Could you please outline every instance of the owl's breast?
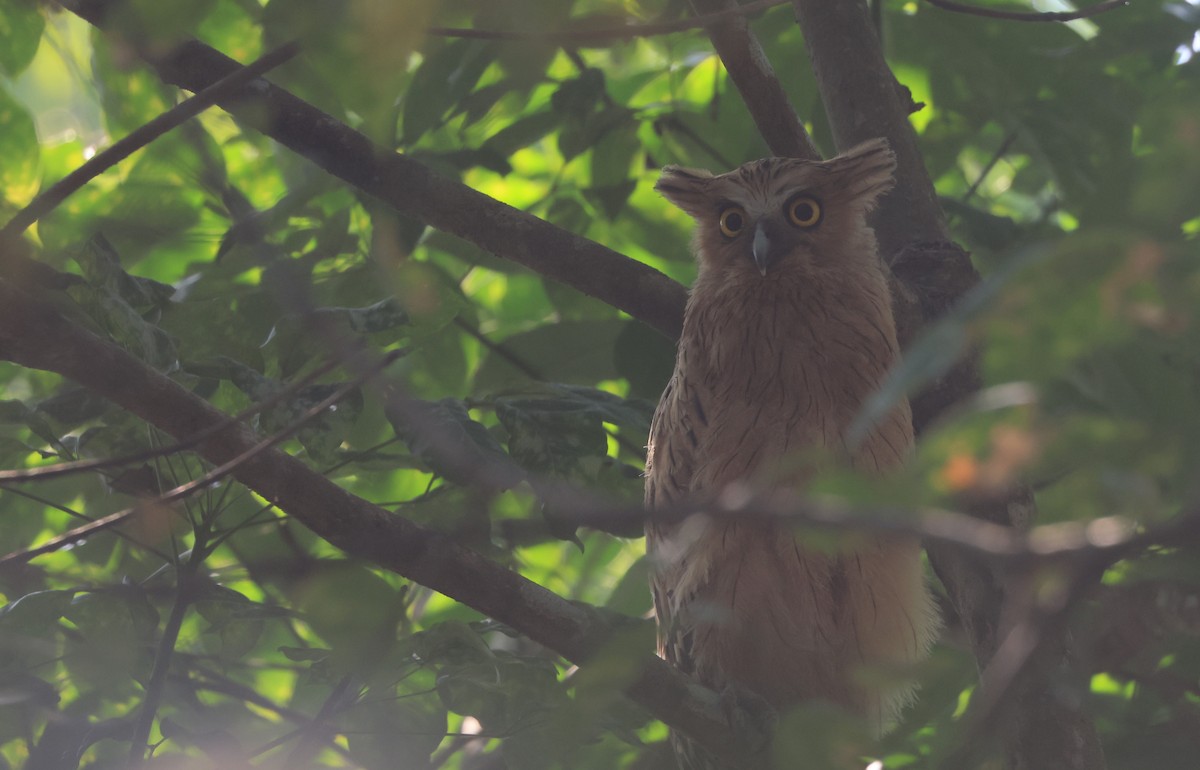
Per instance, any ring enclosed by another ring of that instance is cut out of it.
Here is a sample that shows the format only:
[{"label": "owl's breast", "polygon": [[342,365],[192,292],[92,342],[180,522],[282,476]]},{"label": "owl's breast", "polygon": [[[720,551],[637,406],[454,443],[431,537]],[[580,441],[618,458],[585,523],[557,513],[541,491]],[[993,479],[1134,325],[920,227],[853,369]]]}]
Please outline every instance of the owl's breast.
[{"label": "owl's breast", "polygon": [[[692,491],[715,490],[737,480],[770,484],[803,482],[805,470],[829,455],[846,459],[845,434],[866,401],[882,384],[898,353],[885,286],[868,281],[852,285],[761,282],[699,288],[685,323],[677,374],[688,382],[696,400],[709,417],[697,454],[700,462],[691,480]],[[857,465],[880,467],[896,465],[874,448],[856,447],[854,453],[871,452],[862,464],[857,456],[848,457]],[[906,432],[907,405],[900,404],[889,431]],[[906,436],[892,437],[897,462],[912,441]]]}]

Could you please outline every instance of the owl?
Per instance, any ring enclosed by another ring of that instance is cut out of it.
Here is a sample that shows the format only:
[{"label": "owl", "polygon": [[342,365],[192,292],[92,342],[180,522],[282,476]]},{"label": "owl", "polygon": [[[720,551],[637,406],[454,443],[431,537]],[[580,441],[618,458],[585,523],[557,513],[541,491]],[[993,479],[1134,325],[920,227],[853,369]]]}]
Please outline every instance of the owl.
[{"label": "owl", "polygon": [[[901,402],[861,440],[850,445],[845,433],[867,399],[878,389],[899,355],[887,281],[867,215],[892,184],[895,159],[885,140],[872,140],[824,162],[777,158],[754,161],[722,175],[668,166],[655,188],[695,220],[694,250],[700,271],[689,295],[675,369],[651,423],[644,499],[648,509],[708,501],[739,487],[765,498],[802,489],[822,455],[874,474],[901,466],[914,444],[908,402]],[[757,517],[695,515],[674,523],[650,521],[646,532],[661,655],[679,669],[717,692],[752,693],[778,711],[818,698],[860,715],[881,732],[911,696],[912,687],[896,686],[896,675],[924,657],[939,626],[916,540],[900,536],[864,536],[836,548],[807,546],[791,527]],[[679,752],[683,767],[713,767],[708,763]]]}]

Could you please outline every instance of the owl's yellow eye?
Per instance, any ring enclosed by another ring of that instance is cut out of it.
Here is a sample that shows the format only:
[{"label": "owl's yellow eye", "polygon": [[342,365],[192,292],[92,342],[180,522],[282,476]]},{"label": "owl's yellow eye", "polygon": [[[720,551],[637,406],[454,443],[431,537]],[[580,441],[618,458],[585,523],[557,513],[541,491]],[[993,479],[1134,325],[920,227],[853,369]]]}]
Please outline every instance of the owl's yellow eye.
[{"label": "owl's yellow eye", "polygon": [[721,211],[719,218],[719,226],[722,233],[727,237],[732,238],[739,234],[745,226],[745,215],[743,210],[737,206],[731,206]]},{"label": "owl's yellow eye", "polygon": [[789,219],[794,225],[803,228],[810,228],[816,226],[822,219],[822,208],[820,203],[812,197],[801,195],[793,198],[786,204],[786,212]]}]

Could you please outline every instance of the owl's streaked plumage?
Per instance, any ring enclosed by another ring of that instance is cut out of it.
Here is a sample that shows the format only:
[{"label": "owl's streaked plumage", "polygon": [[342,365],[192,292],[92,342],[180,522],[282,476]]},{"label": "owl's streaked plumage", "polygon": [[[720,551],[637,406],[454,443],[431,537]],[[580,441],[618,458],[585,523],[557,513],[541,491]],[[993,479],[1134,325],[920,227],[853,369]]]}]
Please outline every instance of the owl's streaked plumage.
[{"label": "owl's streaked plumage", "polygon": [[[656,188],[696,220],[695,248],[700,270],[689,299],[674,374],[658,406],[649,437],[645,500],[650,508],[713,497],[735,482],[759,491],[802,488],[816,452],[838,457],[865,471],[880,472],[902,465],[913,444],[909,404],[901,403],[853,449],[844,434],[867,398],[876,391],[899,354],[886,279],[866,215],[893,183],[894,158],[885,141],[874,139],[826,162],[773,158],[751,162],[723,175],[668,166]],[[768,523],[693,516],[678,524],[651,523],[646,530],[662,656],[712,689],[754,692],[779,710],[810,699],[825,699],[862,715],[881,730],[911,696],[911,688],[884,688],[869,670],[906,668],[926,655],[938,624],[923,574],[918,542],[902,537],[861,538],[836,551],[807,548],[789,528]]]}]

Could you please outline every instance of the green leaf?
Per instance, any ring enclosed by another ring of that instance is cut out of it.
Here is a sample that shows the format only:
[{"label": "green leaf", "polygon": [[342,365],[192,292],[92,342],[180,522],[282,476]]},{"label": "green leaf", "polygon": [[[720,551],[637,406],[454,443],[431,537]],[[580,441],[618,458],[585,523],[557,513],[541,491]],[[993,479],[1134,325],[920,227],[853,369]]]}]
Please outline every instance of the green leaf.
[{"label": "green leaf", "polygon": [[414,522],[434,530],[448,534],[460,543],[468,543],[481,550],[486,550],[491,544],[491,522],[488,505],[477,493],[456,485],[445,485],[434,489],[415,500],[404,503],[395,511]]},{"label": "green leaf", "polygon": [[15,400],[0,400],[0,424],[21,425],[30,429],[33,434],[61,452],[66,453],[66,448],[60,443],[57,433],[42,416],[23,402]]},{"label": "green leaf", "polygon": [[78,594],[63,614],[80,631],[78,636],[67,636],[63,662],[73,678],[98,690],[112,693],[127,689],[134,678],[147,674],[152,660],[153,643],[158,625],[158,613],[148,602],[143,592],[131,585],[117,588]]},{"label": "green leaf", "polygon": [[244,595],[230,589],[213,584],[207,584],[193,605],[198,614],[210,623],[203,636],[206,647],[224,661],[236,661],[252,651],[263,634],[266,618],[277,618],[287,614],[275,608],[251,602]]},{"label": "green leaf", "polygon": [[583,458],[605,456],[607,449],[607,439],[601,423],[584,408],[566,399],[503,397],[496,400],[496,416],[509,433],[508,446],[510,455],[524,468],[534,473],[570,477]]},{"label": "green leaf", "polygon": [[950,312],[924,330],[916,342],[910,345],[899,365],[895,366],[879,390],[869,397],[847,431],[847,443],[852,446],[861,441],[874,426],[884,419],[901,399],[944,374],[966,353],[969,343],[968,324],[982,313],[1021,271],[1046,258],[1048,250],[1045,246],[1026,248],[1011,256],[1005,264],[964,295]]},{"label": "green leaf", "polygon": [[605,93],[605,79],[602,71],[595,68],[587,68],[576,78],[563,81],[550,99],[554,111],[569,119],[581,123],[587,120],[602,101]]},{"label": "green leaf", "polygon": [[349,728],[349,753],[354,761],[371,770],[390,770],[428,766],[430,757],[442,741],[447,729],[447,713],[435,694],[428,694],[417,697],[403,696],[404,700],[397,700],[396,696],[376,692],[373,687],[364,698],[347,711],[340,721]]},{"label": "green leaf", "polygon": [[67,387],[60,392],[45,399],[38,403],[36,410],[68,428],[73,428],[85,422],[101,416],[113,409],[112,404],[91,391],[81,388]]},{"label": "green leaf", "polygon": [[390,297],[365,307],[358,308],[330,307],[316,308],[303,316],[291,315],[285,316],[272,328],[264,347],[278,357],[284,377],[292,375],[314,357],[328,351],[327,338],[312,331],[319,328],[326,334],[353,334],[357,335],[398,330],[411,322],[411,317],[395,298]]},{"label": "green leaf", "polygon": [[28,594],[0,607],[0,620],[7,629],[25,632],[36,632],[45,630],[57,621],[68,609],[74,596],[74,591],[47,590]]},{"label": "green leaf", "polygon": [[466,623],[457,621],[445,621],[414,635],[412,639],[415,655],[423,664],[460,666],[471,665],[490,665],[494,660],[494,655],[476,628]]},{"label": "green leaf", "polygon": [[[340,447],[355,424],[363,408],[364,398],[360,388],[356,387],[346,392],[338,401],[326,407],[317,415],[309,418],[295,434],[315,463],[326,464],[334,460]],[[260,429],[269,435],[291,429],[320,404],[344,388],[345,383],[315,383],[300,388],[278,403],[274,404],[258,415]],[[262,375],[250,367],[228,357],[221,357],[204,365],[193,365],[190,370],[203,376],[218,377],[229,380],[253,401],[260,402],[272,398],[285,387],[282,382]]]},{"label": "green leaf", "polygon": [[506,157],[545,138],[561,125],[562,115],[556,112],[544,111],[519,118],[495,133],[484,143],[483,149],[489,150],[502,157]]},{"label": "green leaf", "polygon": [[[457,399],[447,398],[436,402],[416,400],[394,400],[386,406],[386,414],[397,434],[405,441],[413,455],[419,457],[435,472],[453,481],[466,484],[477,480],[475,473],[489,464],[507,465],[510,458],[482,424],[472,419],[463,403]],[[515,476],[507,475],[497,482],[503,489],[518,482]]]},{"label": "green leaf", "polygon": [[631,179],[621,183],[607,186],[592,187],[585,191],[585,196],[600,207],[608,219],[614,219],[621,213],[630,197],[636,188],[637,182]]},{"label": "green leaf", "polygon": [[175,293],[175,287],[156,281],[131,275],[122,268],[119,254],[102,234],[97,234],[73,254],[85,278],[92,286],[103,289],[121,300],[131,308],[141,314],[161,310]]},{"label": "green leaf", "polygon": [[650,580],[649,564],[646,557],[641,557],[623,574],[606,601],[605,608],[630,617],[644,617],[653,609],[651,593],[647,590]]},{"label": "green leaf", "polygon": [[283,646],[278,649],[287,659],[296,662],[315,662],[324,660],[328,658],[331,651],[323,648],[301,648],[295,647]]},{"label": "green leaf", "polygon": [[[504,338],[502,345],[509,354],[529,363],[545,380],[577,384],[589,384],[619,377],[612,356],[617,337],[632,322],[612,319],[548,324]],[[489,353],[475,376],[475,392],[499,391],[528,382],[529,376],[511,364],[506,356]]]},{"label": "green leaf", "polygon": [[[604,457],[607,453],[607,438],[603,423],[615,423],[640,438],[648,432],[654,405],[641,400],[629,401],[597,389],[566,385],[545,385],[495,398],[496,416],[509,433],[509,453],[523,467],[533,472],[569,477],[578,472],[580,463],[586,458]],[[588,475],[594,475],[596,468],[590,468]]]},{"label": "green leaf", "polygon": [[83,269],[88,280],[88,284],[74,284],[68,291],[94,321],[118,344],[157,370],[167,372],[178,369],[178,354],[173,341],[161,328],[145,320],[142,314],[153,314],[159,303],[166,301],[174,289],[156,282],[131,277],[121,269],[118,256],[103,235],[96,235],[72,254]]},{"label": "green leaf", "polygon": [[606,132],[592,150],[590,169],[593,188],[602,189],[628,186],[633,165],[641,150],[641,145],[637,135],[637,125],[630,120]]},{"label": "green leaf", "polygon": [[802,764],[815,770],[834,770],[845,766],[846,757],[862,756],[870,753],[868,748],[872,741],[868,734],[863,720],[826,702],[818,701],[801,705],[780,716],[779,723],[775,731],[776,739],[772,745],[772,753],[778,766],[793,767]]},{"label": "green leaf", "polygon": [[614,364],[619,375],[627,379],[630,385],[630,393],[635,396],[657,402],[670,379],[674,368],[676,348],[673,342],[644,324],[635,321],[625,326],[620,332],[614,344]]},{"label": "green leaf", "polygon": [[[0,165],[0,201],[10,206],[22,206],[28,203],[37,191],[40,149],[33,119],[27,110],[0,83],[0,157],[5,159]],[[0,40],[0,50],[4,50],[4,44]],[[4,54],[0,54],[0,66],[2,62]],[[0,28],[4,18],[0,15]]]},{"label": "green leaf", "polygon": [[450,109],[471,91],[487,67],[495,58],[497,51],[495,44],[488,41],[463,39],[449,42],[424,60],[414,75],[405,96],[403,112],[403,144],[410,144],[440,124]]},{"label": "green leaf", "polygon": [[171,92],[149,69],[142,67],[131,68],[127,62],[126,47],[115,39],[94,33],[92,37],[93,49],[92,68],[108,132],[113,136],[122,137],[172,107],[172,99],[167,95]]},{"label": "green leaf", "polygon": [[168,50],[192,36],[194,30],[207,16],[215,5],[215,0],[200,0],[196,2],[179,3],[156,0],[128,0],[107,15],[105,21],[123,39],[136,41],[150,49]]},{"label": "green leaf", "polygon": [[[25,672],[14,672],[0,676],[0,689],[4,694],[3,701],[0,701],[0,744],[5,744],[14,739],[29,737],[28,726],[44,717],[47,712],[54,709],[60,697],[56,687],[40,678]],[[12,766],[0,756],[0,768],[7,770]],[[49,731],[49,726],[43,735]],[[61,748],[58,744],[54,748]]]},{"label": "green leaf", "polygon": [[[45,20],[35,0],[16,0],[0,7],[0,69],[9,77],[15,77],[28,67],[37,52],[45,24]],[[11,158],[6,153],[0,157]]]},{"label": "green leaf", "polygon": [[557,672],[549,661],[503,655],[490,662],[475,663],[444,666],[439,672],[438,692],[446,708],[453,712],[476,717],[488,732],[506,733],[528,728],[566,702],[566,696],[557,681]]}]

